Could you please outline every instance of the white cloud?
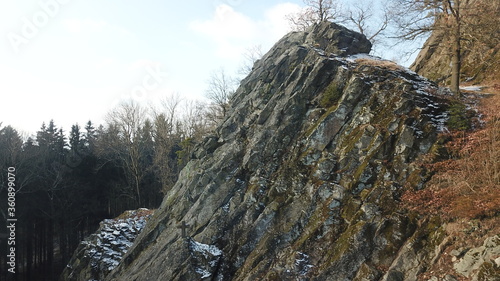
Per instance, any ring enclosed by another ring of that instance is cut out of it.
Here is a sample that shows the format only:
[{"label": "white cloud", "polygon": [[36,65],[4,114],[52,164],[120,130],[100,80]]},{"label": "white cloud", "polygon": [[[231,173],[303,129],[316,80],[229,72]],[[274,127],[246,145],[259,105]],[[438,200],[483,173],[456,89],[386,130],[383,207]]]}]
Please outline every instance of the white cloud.
[{"label": "white cloud", "polygon": [[86,33],[105,32],[109,32],[116,33],[124,35],[132,35],[132,33],[122,27],[111,24],[108,22],[103,20],[85,19],[72,18],[63,20],[63,25],[65,29],[71,33],[79,34]]},{"label": "white cloud", "polygon": [[285,17],[286,15],[297,12],[301,9],[299,5],[291,3],[283,3],[274,6],[269,9],[264,11],[261,19],[253,19],[240,12],[236,11],[230,6],[223,4],[217,6],[211,19],[202,21],[196,21],[191,23],[191,28],[195,31],[211,38],[216,45],[216,53],[219,57],[237,59],[241,58],[241,54],[251,46],[262,45],[267,48],[278,40],[290,30],[289,25]]},{"label": "white cloud", "polygon": [[228,5],[223,4],[216,7],[216,9],[212,19],[204,21],[199,21],[192,23],[193,30],[194,29],[217,39],[244,39],[255,32],[255,25],[252,19],[236,11]]},{"label": "white cloud", "polygon": [[250,18],[241,13],[238,12],[228,5],[223,4],[216,7],[215,13],[211,19],[203,21],[196,21],[190,24],[192,29],[213,39],[217,45],[217,55],[219,56],[228,58],[238,56],[241,52],[241,44],[254,37],[257,31],[257,27],[254,21]]},{"label": "white cloud", "polygon": [[299,5],[291,3],[283,3],[275,6],[271,8],[265,12],[265,19],[264,24],[268,27],[269,33],[269,37],[274,40],[278,40],[283,35],[290,31],[290,24],[286,18],[287,15],[294,14],[298,12],[302,9]]}]

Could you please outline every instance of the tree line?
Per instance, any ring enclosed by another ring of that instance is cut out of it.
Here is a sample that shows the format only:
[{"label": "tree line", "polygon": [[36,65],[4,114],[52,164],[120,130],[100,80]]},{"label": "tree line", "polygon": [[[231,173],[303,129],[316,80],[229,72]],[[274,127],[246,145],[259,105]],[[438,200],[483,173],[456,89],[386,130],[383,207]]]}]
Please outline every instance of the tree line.
[{"label": "tree line", "polygon": [[163,100],[160,108],[146,108],[132,101],[123,103],[108,113],[104,125],[98,125],[90,121],[82,127],[75,123],[68,134],[52,120],[43,124],[37,134],[24,139],[14,127],[0,125],[0,199],[0,215],[7,221],[7,169],[14,166],[16,173],[15,187],[16,191],[16,275],[7,273],[7,242],[1,240],[0,279],[17,278],[11,280],[56,280],[80,241],[97,229],[100,221],[117,216],[126,210],[141,208],[158,208],[164,196],[176,181],[178,173],[189,159],[195,143],[203,138],[221,119],[221,105],[183,102],[179,96],[172,96]]},{"label": "tree line", "polygon": [[[16,250],[16,275],[9,275],[7,269],[7,243],[0,243],[0,280],[12,277],[17,281],[56,280],[81,240],[96,230],[103,219],[115,217],[126,210],[141,208],[157,208],[177,180],[178,174],[190,159],[195,144],[203,140],[227,115],[231,98],[239,82],[238,78],[228,75],[222,67],[213,71],[208,79],[205,94],[208,102],[183,100],[179,94],[171,94],[156,104],[147,107],[132,100],[124,101],[106,115],[105,124],[96,124],[89,120],[82,128],[79,124],[73,125],[68,133],[56,125],[54,119],[42,124],[40,130],[33,136],[25,138],[12,126],[0,126],[0,198],[7,198],[7,170],[13,166],[16,171],[16,217],[18,221],[16,232],[18,244]],[[246,51],[239,75],[245,75],[249,73],[254,62],[262,56],[259,46]],[[0,215],[7,222],[7,200],[0,200]],[[6,235],[0,229],[0,240]]]}]

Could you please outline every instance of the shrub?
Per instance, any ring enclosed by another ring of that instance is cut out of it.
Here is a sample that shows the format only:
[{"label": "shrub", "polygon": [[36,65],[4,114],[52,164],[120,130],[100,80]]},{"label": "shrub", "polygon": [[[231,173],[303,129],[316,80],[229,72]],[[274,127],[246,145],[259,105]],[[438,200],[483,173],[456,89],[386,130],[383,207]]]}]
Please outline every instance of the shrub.
[{"label": "shrub", "polygon": [[449,110],[449,115],[450,113],[447,123],[448,128],[452,130],[460,130],[462,131],[470,129],[471,125],[471,122],[467,115],[467,111],[466,106],[462,103],[458,102],[454,102],[450,105]]}]

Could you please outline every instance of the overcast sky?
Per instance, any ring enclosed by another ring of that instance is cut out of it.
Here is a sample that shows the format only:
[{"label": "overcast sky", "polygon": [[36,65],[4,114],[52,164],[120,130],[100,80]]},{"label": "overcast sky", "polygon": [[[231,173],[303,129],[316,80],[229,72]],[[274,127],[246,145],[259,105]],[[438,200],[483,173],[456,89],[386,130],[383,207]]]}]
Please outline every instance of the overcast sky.
[{"label": "overcast sky", "polygon": [[0,5],[0,32],[3,36],[0,42],[0,121],[26,133],[35,133],[43,122],[48,122],[52,119],[67,132],[72,124],[78,123],[83,126],[89,119],[98,124],[103,122],[104,115],[121,101],[132,98],[145,103],[176,92],[189,99],[201,99],[211,72],[222,67],[229,73],[236,73],[242,62],[242,53],[253,46],[260,45],[265,52],[290,29],[284,15],[298,11],[303,4],[301,0],[200,0],[180,1],[156,0],[1,0]]}]

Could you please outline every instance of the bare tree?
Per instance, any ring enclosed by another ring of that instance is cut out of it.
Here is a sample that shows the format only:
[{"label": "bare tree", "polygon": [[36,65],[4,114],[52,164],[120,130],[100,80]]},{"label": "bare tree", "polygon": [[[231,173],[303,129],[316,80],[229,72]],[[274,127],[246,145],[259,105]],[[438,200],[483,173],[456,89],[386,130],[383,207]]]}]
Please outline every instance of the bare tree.
[{"label": "bare tree", "polygon": [[228,103],[230,98],[234,92],[234,79],[226,74],[223,68],[220,68],[219,70],[212,72],[212,73],[208,82],[208,88],[206,92],[206,96],[212,103],[214,107],[215,112],[214,112],[216,120],[221,120],[226,116],[228,108]]},{"label": "bare tree", "polygon": [[[462,13],[467,21],[463,29],[463,37],[466,42],[477,42],[485,45],[490,48],[497,47],[500,43],[500,1],[476,0],[471,2],[470,2]],[[469,7],[473,5],[473,9]]]},{"label": "bare tree", "polygon": [[486,74],[488,70],[494,68],[494,64],[499,61],[494,57],[500,48],[500,1],[480,0],[471,0],[463,5],[461,14],[464,21],[461,31],[461,39],[464,61],[462,65],[467,70],[470,80],[482,75],[487,76],[492,74],[490,73]]},{"label": "bare tree", "polygon": [[459,88],[461,68],[461,55],[462,51],[461,42],[463,38],[462,30],[466,20],[462,12],[462,6],[465,0],[393,0],[393,5],[392,7],[394,20],[397,26],[400,31],[399,38],[406,40],[414,40],[422,36],[426,36],[433,31],[444,32],[451,35],[449,45],[451,61],[451,89],[456,95],[460,94]]},{"label": "bare tree", "polygon": [[165,128],[163,131],[170,135],[174,134],[177,126],[180,121],[179,115],[180,115],[179,111],[181,106],[183,102],[183,99],[180,94],[176,93],[170,94],[172,95],[167,96],[160,100],[160,108],[152,107],[151,111],[155,120],[161,115],[161,118],[165,120],[165,124],[167,124],[168,128]]},{"label": "bare tree", "polygon": [[154,144],[155,150],[153,162],[154,164],[154,170],[161,182],[162,187],[162,191],[165,195],[171,188],[177,179],[177,162],[175,157],[172,157],[176,145],[179,141],[180,137],[179,126],[180,121],[179,116],[179,109],[182,102],[182,99],[179,94],[173,94],[161,100],[161,108],[155,108],[152,110],[154,117],[154,128],[153,133],[155,145]]},{"label": "bare tree", "polygon": [[289,15],[286,17],[290,24],[293,30],[304,30],[308,27],[316,23],[324,21],[332,21],[340,15],[340,4],[335,0],[302,0],[307,7],[298,13]]},{"label": "bare tree", "polygon": [[207,117],[209,110],[207,109],[211,106],[203,102],[199,101],[187,101],[184,105],[183,112],[184,114],[182,120],[182,139],[188,139],[201,140],[210,131],[214,129],[215,124],[211,121],[210,117]]},{"label": "bare tree", "polygon": [[261,59],[263,55],[262,46],[260,45],[256,45],[247,49],[245,53],[243,53],[243,58],[244,60],[238,72],[239,72],[240,75],[245,76],[249,74],[253,68],[254,64],[257,60]]},{"label": "bare tree", "polygon": [[390,21],[390,13],[386,1],[377,1],[381,9],[374,9],[375,1],[370,1],[360,0],[342,9],[339,17],[342,23],[357,30],[361,34],[365,35],[370,42],[374,45],[381,43],[380,37],[385,36],[384,32],[388,28]]},{"label": "bare tree", "polygon": [[384,36],[384,31],[388,28],[390,21],[390,13],[385,0],[375,2],[381,7],[380,11],[374,11],[374,1],[366,0],[360,0],[345,6],[341,6],[337,0],[303,0],[307,7],[300,12],[295,14],[288,15],[287,18],[293,30],[303,30],[312,25],[324,21],[330,21],[342,23],[366,36],[373,45],[381,43],[380,37]]},{"label": "bare tree", "polygon": [[126,175],[130,177],[128,181],[135,191],[136,200],[140,206],[143,203],[141,197],[140,184],[146,172],[141,164],[142,150],[143,148],[140,141],[140,133],[146,119],[146,113],[145,108],[132,101],[122,103],[122,104],[108,114],[107,119],[108,127],[112,128],[116,128],[118,135],[114,138],[110,138],[109,143],[105,146],[107,150],[113,151],[112,155],[117,156],[122,164]]},{"label": "bare tree", "polygon": [[182,118],[179,129],[180,142],[178,144],[181,150],[177,151],[177,163],[181,169],[189,160],[195,146],[195,144],[199,142],[213,130],[217,124],[215,122],[212,115],[213,111],[211,110],[214,106],[201,101],[188,100],[183,103],[182,112]]},{"label": "bare tree", "polygon": [[[20,135],[17,130],[10,126],[5,127],[0,129],[0,164],[11,165],[18,162],[21,155],[23,143],[22,139]],[[2,124],[0,121],[0,128]]]}]

